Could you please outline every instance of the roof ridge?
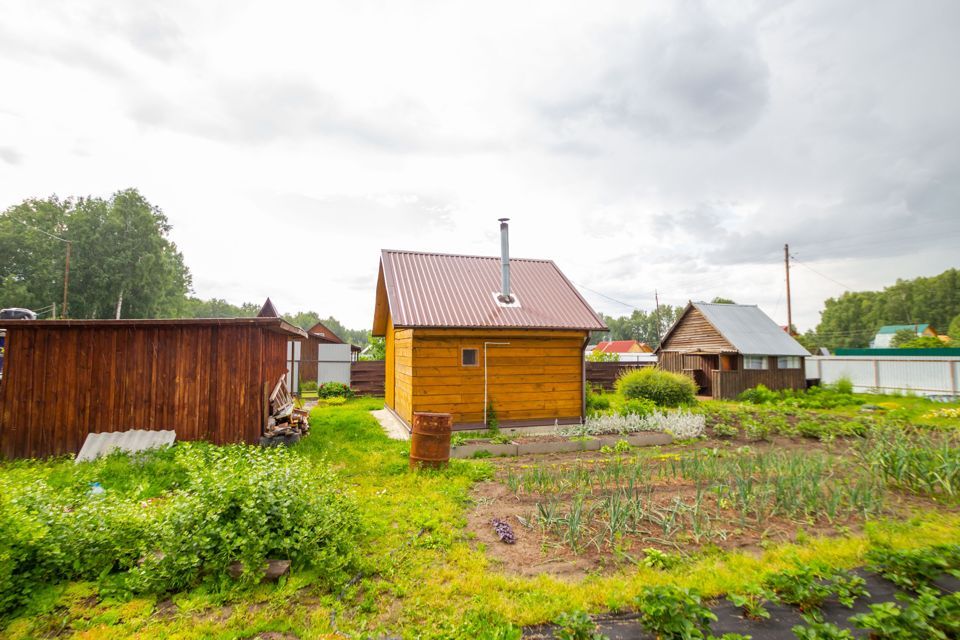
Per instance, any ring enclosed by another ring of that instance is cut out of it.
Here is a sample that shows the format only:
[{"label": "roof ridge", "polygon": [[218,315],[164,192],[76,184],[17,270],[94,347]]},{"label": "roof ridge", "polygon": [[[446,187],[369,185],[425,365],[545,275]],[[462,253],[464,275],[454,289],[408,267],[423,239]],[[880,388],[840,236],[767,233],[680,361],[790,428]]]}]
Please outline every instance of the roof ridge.
[{"label": "roof ridge", "polygon": [[[381,253],[402,254],[407,254],[429,256],[433,256],[477,259],[500,260],[501,256],[486,256],[467,254],[409,250],[393,249],[381,249]],[[532,258],[521,258],[510,256],[510,261],[536,262],[545,263],[553,263],[552,259]]]}]

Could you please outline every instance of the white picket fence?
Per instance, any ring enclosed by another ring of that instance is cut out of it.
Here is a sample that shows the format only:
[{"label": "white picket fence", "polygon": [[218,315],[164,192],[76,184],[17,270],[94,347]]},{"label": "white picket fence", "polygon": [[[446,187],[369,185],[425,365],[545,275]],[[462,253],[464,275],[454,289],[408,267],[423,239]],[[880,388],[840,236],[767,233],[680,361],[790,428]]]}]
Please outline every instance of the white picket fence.
[{"label": "white picket fence", "polygon": [[822,383],[833,383],[844,376],[853,382],[855,391],[862,392],[877,391],[886,393],[895,392],[934,396],[957,396],[960,392],[960,357],[946,356],[914,357],[850,356],[817,356],[806,358],[806,378],[811,379],[820,379]]}]

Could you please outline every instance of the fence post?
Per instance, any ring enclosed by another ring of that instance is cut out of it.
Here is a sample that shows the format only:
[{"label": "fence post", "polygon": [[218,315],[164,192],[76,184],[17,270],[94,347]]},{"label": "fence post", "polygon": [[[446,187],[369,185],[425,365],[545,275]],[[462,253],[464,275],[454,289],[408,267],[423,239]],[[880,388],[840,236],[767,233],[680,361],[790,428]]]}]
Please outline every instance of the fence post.
[{"label": "fence post", "polygon": [[875,389],[879,392],[881,387],[880,386],[880,377],[879,364],[880,360],[875,358],[873,362],[874,366],[874,385]]}]

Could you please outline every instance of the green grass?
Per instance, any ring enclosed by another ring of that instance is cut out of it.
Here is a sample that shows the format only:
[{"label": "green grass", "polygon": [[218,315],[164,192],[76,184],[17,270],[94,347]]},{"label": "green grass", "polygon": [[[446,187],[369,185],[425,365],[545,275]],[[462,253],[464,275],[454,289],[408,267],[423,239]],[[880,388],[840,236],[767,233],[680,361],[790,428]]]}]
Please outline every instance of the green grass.
[{"label": "green grass", "polygon": [[[228,600],[199,588],[172,596],[179,609],[173,616],[157,613],[159,598],[98,602],[91,583],[62,584],[46,591],[0,633],[1,637],[26,638],[49,634],[64,626],[77,631],[77,638],[248,638],[264,631],[288,632],[304,638],[397,634],[405,638],[477,638],[477,629],[509,624],[522,625],[550,621],[562,613],[577,610],[596,613],[626,606],[646,587],[656,585],[695,587],[708,598],[759,583],[766,574],[807,563],[846,569],[863,564],[868,550],[882,546],[897,549],[960,542],[960,515],[948,512],[919,512],[907,521],[872,521],[866,525],[865,534],[771,546],[760,554],[715,552],[698,556],[665,570],[638,566],[608,575],[592,575],[577,581],[548,576],[525,577],[503,574],[465,529],[472,483],[491,477],[493,466],[487,461],[454,460],[446,471],[408,471],[408,444],[387,439],[368,410],[382,407],[382,400],[361,398],[337,407],[317,407],[311,414],[312,433],[296,447],[302,455],[330,461],[359,504],[363,529],[359,546],[363,560],[356,576],[346,588],[330,594],[309,571],[296,573],[281,585],[261,585]],[[32,465],[38,473],[56,473],[62,461]],[[2,474],[30,464],[0,466]]]}]

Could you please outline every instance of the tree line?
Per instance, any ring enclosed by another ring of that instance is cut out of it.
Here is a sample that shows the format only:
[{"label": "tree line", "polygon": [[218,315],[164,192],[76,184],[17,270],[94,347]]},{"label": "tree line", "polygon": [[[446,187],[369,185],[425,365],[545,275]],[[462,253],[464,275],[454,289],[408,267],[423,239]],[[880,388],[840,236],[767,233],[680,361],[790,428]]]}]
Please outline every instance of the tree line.
[{"label": "tree line", "polygon": [[[237,306],[221,299],[205,300],[192,296],[192,278],[183,256],[169,236],[172,227],[160,208],[152,204],[135,189],[126,189],[105,198],[94,197],[29,199],[0,213],[0,308],[22,307],[40,311],[40,317],[49,318],[54,316],[87,319],[124,318],[207,318],[256,316],[261,304],[248,302]],[[350,330],[332,317],[322,318],[314,310],[283,315],[290,322],[307,330],[320,320],[342,339],[363,346],[369,341],[369,330]],[[67,308],[63,307],[64,281],[68,280]],[[66,266],[69,247],[69,272]]]},{"label": "tree line", "polygon": [[[825,301],[820,321],[816,328],[803,334],[799,339],[808,348],[815,349],[825,347],[832,351],[837,348],[854,348],[867,347],[879,328],[886,325],[930,324],[938,333],[950,335],[955,341],[960,341],[960,269],[949,269],[938,275],[907,280],[899,279],[895,284],[878,291],[847,292],[837,298],[831,298]],[[917,344],[936,347],[932,341]],[[906,340],[902,339],[897,343],[905,346]]]}]

